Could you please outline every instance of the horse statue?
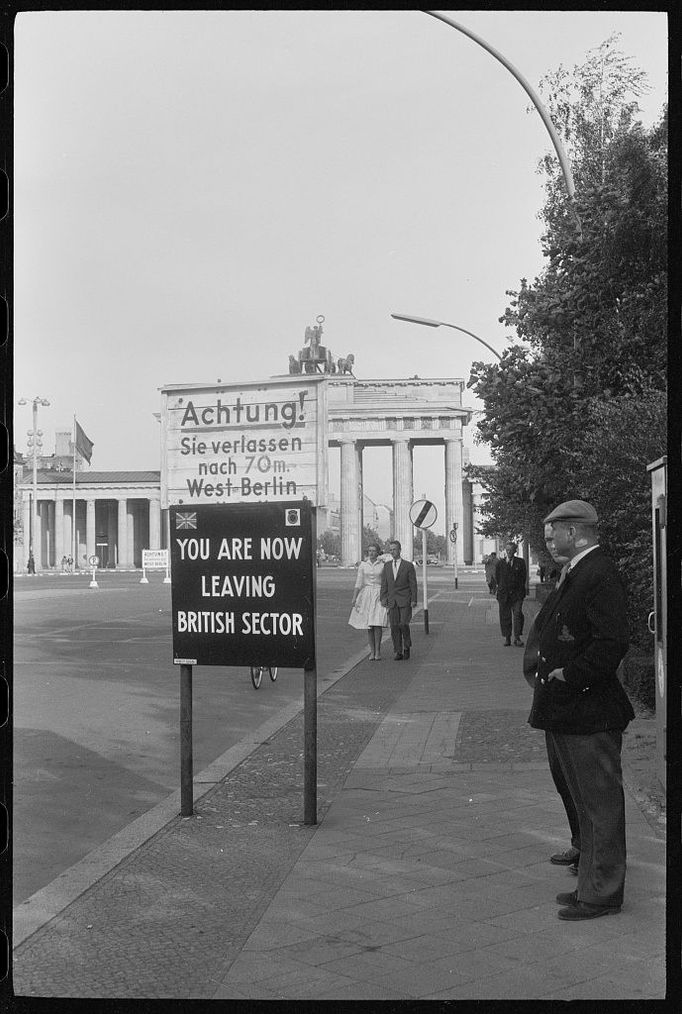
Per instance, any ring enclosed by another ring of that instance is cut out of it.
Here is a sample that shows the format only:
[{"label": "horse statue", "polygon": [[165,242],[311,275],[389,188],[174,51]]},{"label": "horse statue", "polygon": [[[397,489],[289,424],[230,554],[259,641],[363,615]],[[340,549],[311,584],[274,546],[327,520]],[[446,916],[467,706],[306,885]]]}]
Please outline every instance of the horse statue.
[{"label": "horse statue", "polygon": [[345,358],[342,357],[337,360],[337,369],[339,374],[348,374],[353,375],[354,355],[349,353]]}]

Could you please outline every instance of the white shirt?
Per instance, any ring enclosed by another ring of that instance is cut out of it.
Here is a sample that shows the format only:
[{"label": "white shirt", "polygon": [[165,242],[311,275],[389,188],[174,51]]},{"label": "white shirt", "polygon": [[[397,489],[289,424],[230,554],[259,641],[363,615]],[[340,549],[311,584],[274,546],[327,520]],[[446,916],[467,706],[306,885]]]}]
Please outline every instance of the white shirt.
[{"label": "white shirt", "polygon": [[568,572],[572,570],[577,564],[583,558],[594,549],[598,548],[597,544],[589,547],[574,556],[571,560],[568,567]]}]

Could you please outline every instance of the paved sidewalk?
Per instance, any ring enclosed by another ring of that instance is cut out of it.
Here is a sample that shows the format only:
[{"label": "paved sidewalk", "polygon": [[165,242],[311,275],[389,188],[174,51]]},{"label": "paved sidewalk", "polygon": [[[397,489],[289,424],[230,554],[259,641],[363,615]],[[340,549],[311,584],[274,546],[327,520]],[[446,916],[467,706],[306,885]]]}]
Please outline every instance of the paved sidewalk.
[{"label": "paved sidewalk", "polygon": [[568,846],[566,819],[547,770],[543,735],[527,727],[530,692],[520,672],[521,650],[501,647],[494,600],[442,591],[429,603],[430,635],[426,636],[415,618],[413,658],[396,664],[385,640],[383,662],[362,661],[321,693],[318,704],[318,826],[302,827],[302,715],[297,715],[244,756],[197,799],[196,816],[186,821],[166,813],[165,824],[15,947],[15,992],[20,995],[211,998],[222,999],[639,999],[664,997],[664,841],[626,792],[629,864],[623,912],[583,924],[558,921],[555,893],[574,889],[575,877],[548,862],[549,853]]}]

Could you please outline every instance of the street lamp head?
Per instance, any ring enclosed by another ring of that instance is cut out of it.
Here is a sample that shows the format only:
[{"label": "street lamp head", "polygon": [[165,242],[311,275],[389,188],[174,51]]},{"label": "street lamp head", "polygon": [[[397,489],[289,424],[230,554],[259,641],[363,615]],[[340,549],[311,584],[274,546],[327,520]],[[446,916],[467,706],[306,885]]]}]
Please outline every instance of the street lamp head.
[{"label": "street lamp head", "polygon": [[26,399],[22,397],[18,402],[19,405],[25,405],[28,403]]},{"label": "street lamp head", "polygon": [[398,320],[425,325],[431,327],[441,327],[442,322],[436,320],[408,315],[404,315],[391,313],[391,317]]}]

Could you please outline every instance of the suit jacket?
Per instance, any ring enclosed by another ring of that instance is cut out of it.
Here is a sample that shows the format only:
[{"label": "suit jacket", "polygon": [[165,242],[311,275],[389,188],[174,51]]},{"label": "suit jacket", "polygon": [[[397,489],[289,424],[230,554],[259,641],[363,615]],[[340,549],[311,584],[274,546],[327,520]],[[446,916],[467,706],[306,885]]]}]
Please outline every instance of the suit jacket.
[{"label": "suit jacket", "polygon": [[[528,721],[532,727],[572,734],[587,734],[611,729],[622,730],[634,716],[634,711],[617,675],[617,668],[628,647],[628,639],[625,590],[615,566],[597,546],[569,572],[561,586],[554,589],[536,617],[524,658],[524,674],[529,681],[535,668],[533,703]],[[563,668],[565,682],[555,679],[547,684],[540,680],[555,668]]]},{"label": "suit jacket", "polygon": [[499,559],[495,567],[496,596],[498,601],[507,601],[512,602],[525,597],[527,571],[525,561],[517,556],[513,557],[510,564],[506,556]]},{"label": "suit jacket", "polygon": [[398,570],[397,576],[394,580],[393,569],[393,560],[387,562],[384,566],[381,578],[380,601],[385,608],[390,608],[395,605],[400,606],[417,605],[417,586],[416,571],[413,563],[405,560],[401,559]]}]

